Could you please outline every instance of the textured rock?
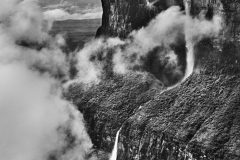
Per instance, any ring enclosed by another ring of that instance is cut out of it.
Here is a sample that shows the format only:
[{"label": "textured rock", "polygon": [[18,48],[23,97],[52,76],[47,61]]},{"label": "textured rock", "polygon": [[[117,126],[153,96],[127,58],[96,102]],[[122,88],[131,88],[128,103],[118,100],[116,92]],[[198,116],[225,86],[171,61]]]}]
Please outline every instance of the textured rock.
[{"label": "textured rock", "polygon": [[[180,5],[184,10],[184,0],[157,0],[154,4],[152,8],[148,7],[147,0],[102,0],[103,10],[103,14],[102,25],[97,32],[97,36],[105,35],[110,36],[116,36],[124,38],[133,30],[141,28],[143,26],[147,25],[149,21],[153,18],[160,12],[166,9],[170,6],[175,5]],[[192,15],[196,15],[203,11],[208,12],[207,16],[211,16],[211,14],[215,13],[221,13],[225,15],[227,24],[228,24],[230,32],[237,38],[236,33],[239,33],[240,9],[238,0],[190,0],[191,7],[191,11]],[[151,2],[152,0],[148,0]]]},{"label": "textured rock", "polygon": [[133,30],[141,28],[142,26],[146,26],[150,20],[163,10],[167,9],[170,5],[175,5],[173,4],[179,5],[183,7],[183,2],[180,0],[162,0],[155,3],[155,7],[151,8],[147,6],[147,1],[145,0],[102,0],[103,10],[103,14],[102,25],[99,29],[97,33],[97,36],[103,35],[108,36],[117,36],[123,38],[124,38]]},{"label": "textured rock", "polygon": [[179,86],[170,90],[164,91],[164,87],[157,83],[156,79],[148,75],[143,76],[129,75],[125,77],[116,77],[107,80],[98,85],[93,87],[87,91],[82,91],[78,85],[73,87],[69,96],[84,114],[90,135],[97,149],[101,149],[107,152],[111,152],[115,140],[115,136],[120,127],[123,127],[120,133],[119,147],[118,152],[119,156],[118,160],[138,159],[142,160],[177,159],[223,159],[236,160],[240,158],[240,122],[240,108],[239,110],[240,101],[239,97],[240,91],[240,67],[238,63],[234,64],[232,60],[223,60],[220,56],[212,55],[211,60],[204,60],[211,65],[203,66],[200,72],[193,74],[189,79]]},{"label": "textured rock", "polygon": [[[211,40],[204,40],[196,46],[195,51],[197,55],[198,61],[194,74],[189,77],[185,82],[169,90],[164,87],[152,74],[138,75],[134,73],[122,77],[118,76],[114,76],[103,81],[101,83],[86,90],[81,89],[81,85],[72,86],[69,91],[68,96],[79,108],[84,114],[88,129],[96,149],[100,149],[111,153],[117,131],[121,128],[118,152],[118,160],[186,160],[195,159],[199,160],[217,159],[236,160],[240,159],[240,81],[239,46],[239,7],[239,0],[193,0],[191,3],[191,14],[196,17],[200,11],[205,10],[207,18],[211,18],[212,14],[221,14],[225,17],[227,28],[219,39]],[[98,31],[98,35],[105,35],[126,37],[128,33],[145,25],[160,11],[175,3],[182,5],[182,1],[160,1],[156,3],[157,7],[153,11],[149,11],[144,0],[102,0],[104,12],[102,27]]]}]

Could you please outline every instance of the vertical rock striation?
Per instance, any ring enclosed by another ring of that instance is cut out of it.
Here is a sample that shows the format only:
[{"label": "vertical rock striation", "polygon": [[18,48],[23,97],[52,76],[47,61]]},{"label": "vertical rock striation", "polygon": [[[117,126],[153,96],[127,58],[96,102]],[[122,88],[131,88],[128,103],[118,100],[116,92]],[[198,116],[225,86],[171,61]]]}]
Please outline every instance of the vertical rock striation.
[{"label": "vertical rock striation", "polygon": [[[148,24],[148,22],[152,19],[159,13],[164,10],[173,5],[179,5],[184,10],[184,0],[155,0],[157,1],[151,0],[102,0],[103,11],[102,26],[98,29],[97,36],[116,36],[124,38],[132,31],[140,28]],[[189,3],[191,3],[191,14],[194,16],[198,15],[201,12],[206,12],[206,16],[210,19],[213,14],[223,14],[226,18],[226,23],[229,29],[229,36],[234,39],[239,39],[240,10],[240,1],[236,0],[189,0]],[[155,2],[151,5],[149,5],[148,2]]]},{"label": "vertical rock striation", "polygon": [[[164,91],[164,87],[159,84],[153,76],[126,75],[122,77],[113,77],[91,88],[87,91],[83,91],[77,86],[72,87],[68,95],[84,114],[87,122],[90,135],[96,148],[107,152],[111,152],[113,147],[117,131],[122,127],[120,134],[118,146],[118,160],[209,160],[213,159],[222,160],[240,160],[240,66],[239,60],[240,55],[239,51],[240,29],[240,0],[190,0],[190,12],[192,16],[197,16],[201,12],[205,12],[206,17],[210,19],[213,14],[221,14],[225,17],[226,27],[220,38],[212,40],[202,40],[195,48],[199,62],[195,73],[191,76],[182,84],[169,90]],[[99,29],[97,35],[100,36],[118,36],[125,39],[131,31],[143,27],[158,13],[172,5],[180,5],[184,9],[182,0],[160,0],[154,3],[154,7],[150,10],[147,1],[143,0],[102,0],[104,13],[102,25]]]},{"label": "vertical rock striation", "polygon": [[174,5],[179,5],[183,7],[183,2],[180,0],[164,0],[158,1],[152,5],[148,5],[149,0],[102,0],[103,12],[102,26],[99,28],[97,32],[97,36],[102,36],[100,35],[109,36],[117,36],[122,38],[126,38],[127,35],[133,30],[135,30],[147,25],[149,21],[155,17],[158,13],[168,8],[169,6]]}]

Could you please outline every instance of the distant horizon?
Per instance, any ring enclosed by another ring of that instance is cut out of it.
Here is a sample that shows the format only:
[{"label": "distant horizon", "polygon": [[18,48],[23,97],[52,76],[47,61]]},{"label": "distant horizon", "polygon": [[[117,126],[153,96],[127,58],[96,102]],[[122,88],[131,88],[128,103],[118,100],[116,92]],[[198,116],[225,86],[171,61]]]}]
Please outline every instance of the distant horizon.
[{"label": "distant horizon", "polygon": [[68,1],[64,0],[40,0],[40,4],[44,7],[52,5],[55,5],[63,3],[68,3],[73,5],[77,5],[82,8],[83,6],[83,8],[87,6],[88,5],[93,5],[97,7],[97,6],[100,7],[101,7],[101,0],[86,0],[88,1],[84,0],[66,0]]},{"label": "distant horizon", "polygon": [[100,20],[103,18],[93,18],[89,19],[67,19],[59,20],[55,20],[55,22],[59,22],[70,21],[91,21]]},{"label": "distant horizon", "polygon": [[86,0],[43,0],[39,2],[44,11],[44,17],[49,20],[55,21],[72,19],[73,20],[92,19],[101,19],[102,15],[102,10],[101,1],[99,0],[88,0],[86,3]]}]

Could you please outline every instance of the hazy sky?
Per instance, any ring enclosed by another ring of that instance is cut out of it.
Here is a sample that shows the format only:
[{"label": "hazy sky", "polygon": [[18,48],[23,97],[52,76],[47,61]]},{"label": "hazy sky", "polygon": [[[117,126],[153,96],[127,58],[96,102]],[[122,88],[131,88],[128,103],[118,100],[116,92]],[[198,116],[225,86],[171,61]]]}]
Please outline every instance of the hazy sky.
[{"label": "hazy sky", "polygon": [[75,19],[97,19],[102,17],[102,13],[101,0],[39,0],[41,5],[43,6],[44,11],[44,15],[47,19],[56,20]]},{"label": "hazy sky", "polygon": [[91,5],[97,6],[101,6],[101,0],[40,0],[40,3],[44,5],[45,6],[50,5],[54,5],[66,2],[70,4],[77,5],[81,7],[82,7],[86,6],[90,4]]}]

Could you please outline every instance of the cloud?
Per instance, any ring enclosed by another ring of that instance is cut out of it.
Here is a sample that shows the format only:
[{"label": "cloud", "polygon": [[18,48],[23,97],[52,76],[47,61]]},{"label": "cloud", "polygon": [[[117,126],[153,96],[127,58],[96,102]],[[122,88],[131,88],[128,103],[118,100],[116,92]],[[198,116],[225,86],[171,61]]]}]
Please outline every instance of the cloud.
[{"label": "cloud", "polygon": [[86,155],[90,152],[92,145],[91,141],[87,133],[82,115],[71,102],[64,99],[62,93],[62,82],[68,80],[69,66],[67,58],[60,48],[64,43],[62,36],[51,37],[48,33],[48,28],[45,23],[43,14],[36,0],[0,0],[0,77],[0,150],[1,159],[12,160],[47,160],[51,158],[61,160],[71,160],[75,159],[80,160],[84,160]]},{"label": "cloud", "polygon": [[67,11],[63,9],[59,8],[56,9],[48,10],[44,12],[44,15],[45,19],[56,21],[59,20],[66,20],[71,19],[75,20],[92,19],[100,19],[102,16],[102,12],[101,8],[88,9],[80,13],[78,12],[70,13]]},{"label": "cloud", "polygon": [[78,73],[75,82],[79,83],[88,84],[95,84],[100,82],[102,74],[104,74],[104,69],[107,65],[111,65],[111,62],[107,63],[103,63],[98,59],[106,60],[112,57],[108,55],[109,51],[110,50],[111,50],[120,45],[122,45],[126,43],[118,38],[109,38],[107,39],[97,39],[90,42],[86,44],[84,48],[79,51],[76,56],[77,62],[76,69],[77,67]]},{"label": "cloud", "polygon": [[41,0],[40,3],[40,5],[44,7],[53,6],[55,5],[56,7],[56,5],[61,6],[65,5],[66,7],[66,5],[69,6],[75,6],[73,5],[82,6],[84,9],[87,6],[91,5],[92,6],[99,6],[100,8],[101,4],[101,1],[99,0]]},{"label": "cloud", "polygon": [[[0,84],[1,91],[0,92],[0,130],[1,128],[0,137],[0,154],[2,159],[15,160],[30,160],[34,159],[39,160],[46,160],[51,156],[55,156],[59,159],[66,159],[63,157],[69,157],[69,159],[76,158],[83,160],[86,153],[91,146],[91,142],[85,130],[82,115],[67,101],[61,98],[61,92],[57,86],[58,85],[55,80],[50,77],[35,73],[30,70],[24,65],[15,63],[17,64],[0,64],[0,73],[1,77]],[[73,144],[71,144],[70,140],[68,136],[72,136],[74,140]],[[73,149],[67,147],[68,145],[73,145]]]},{"label": "cloud", "polygon": [[[194,69],[195,56],[194,55],[194,46],[202,39],[208,37],[216,37],[222,28],[222,19],[217,15],[214,16],[212,20],[201,19],[193,18],[181,11],[179,7],[174,6],[159,14],[145,27],[139,30],[133,31],[125,41],[122,41],[117,38],[103,38],[90,43],[78,53],[78,70],[84,70],[82,65],[84,60],[90,63],[88,70],[90,69],[99,72],[91,72],[92,77],[101,79],[102,74],[106,71],[106,63],[112,65],[107,65],[108,71],[111,70],[117,74],[126,74],[130,72],[138,70],[139,71],[150,72],[167,85],[171,85],[179,81],[183,81],[193,73]],[[101,57],[94,59],[91,57]]]}]

